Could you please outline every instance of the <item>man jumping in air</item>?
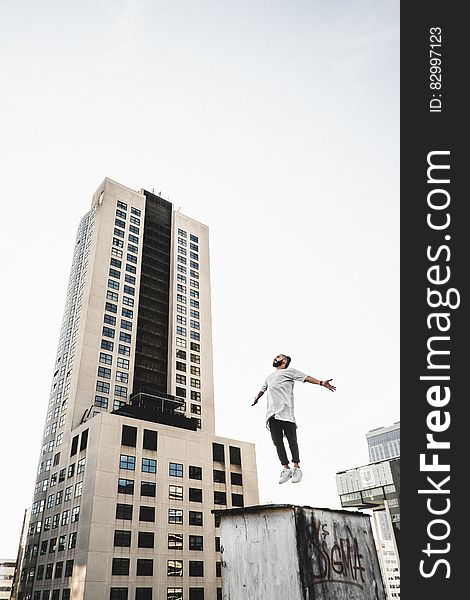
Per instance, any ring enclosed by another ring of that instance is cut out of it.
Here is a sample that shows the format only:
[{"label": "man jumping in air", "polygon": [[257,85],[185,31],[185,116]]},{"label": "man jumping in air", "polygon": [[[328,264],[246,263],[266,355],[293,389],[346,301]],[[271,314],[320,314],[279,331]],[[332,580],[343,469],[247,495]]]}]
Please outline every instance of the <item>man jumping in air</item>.
[{"label": "man jumping in air", "polygon": [[[292,358],[280,353],[273,361],[273,366],[277,369],[267,377],[252,405],[257,404],[262,395],[267,391],[267,402],[266,425],[269,430],[283,468],[280,477],[279,484],[286,483],[290,478],[294,484],[302,479],[302,472],[299,465],[299,453],[296,430],[297,426],[294,415],[294,403],[293,390],[295,380],[319,385],[333,392],[337,389],[331,383],[332,379],[324,380],[318,380],[289,366]],[[293,469],[290,468],[283,440],[285,434],[292,455]]]}]

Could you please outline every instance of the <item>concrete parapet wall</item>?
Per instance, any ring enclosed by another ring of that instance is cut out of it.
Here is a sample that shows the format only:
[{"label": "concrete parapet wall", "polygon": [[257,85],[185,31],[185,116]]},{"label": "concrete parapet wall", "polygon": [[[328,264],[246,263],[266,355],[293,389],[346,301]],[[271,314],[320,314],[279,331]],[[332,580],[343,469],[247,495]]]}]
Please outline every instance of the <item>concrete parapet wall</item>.
[{"label": "concrete parapet wall", "polygon": [[361,513],[287,505],[266,505],[221,511],[221,544],[223,600],[386,600],[369,517]]}]

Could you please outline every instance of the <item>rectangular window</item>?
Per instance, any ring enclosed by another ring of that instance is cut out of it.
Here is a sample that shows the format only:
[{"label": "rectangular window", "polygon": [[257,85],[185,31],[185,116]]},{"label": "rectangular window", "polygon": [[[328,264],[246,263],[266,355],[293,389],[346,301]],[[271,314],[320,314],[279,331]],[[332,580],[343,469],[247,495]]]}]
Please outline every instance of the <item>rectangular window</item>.
[{"label": "rectangular window", "polygon": [[186,325],[186,317],[185,317],[181,315],[177,315],[176,317],[176,321],[177,323],[182,325]]},{"label": "rectangular window", "polygon": [[145,481],[141,482],[141,496],[150,497],[155,497],[156,495],[156,483],[152,482],[143,482]]},{"label": "rectangular window", "polygon": [[177,335],[186,336],[187,332],[186,333],[186,328],[179,326],[178,327],[177,325],[176,330]]},{"label": "rectangular window", "polygon": [[77,464],[77,475],[83,472],[85,468],[85,464],[86,460],[87,459],[83,458],[79,460]]},{"label": "rectangular window", "polygon": [[181,387],[176,386],[176,396],[184,398],[186,398],[186,389]]},{"label": "rectangular window", "polygon": [[143,532],[139,531],[138,534],[138,547],[141,548],[154,548],[154,533],[152,532]]},{"label": "rectangular window", "polygon": [[81,496],[82,494],[83,485],[83,481],[82,481],[75,483],[75,490],[74,497],[76,498]]},{"label": "rectangular window", "polygon": [[241,486],[243,485],[242,478],[242,474],[240,473],[233,473],[233,472],[229,475],[231,475],[231,484],[234,485]]},{"label": "rectangular window", "polygon": [[185,257],[180,255],[178,255],[177,258],[178,262],[184,265],[186,265],[187,261]]},{"label": "rectangular window", "polygon": [[[199,298],[199,293],[198,291],[194,289],[190,289],[190,296],[194,298]],[[197,283],[199,282],[195,282],[193,283]]]},{"label": "rectangular window", "polygon": [[133,510],[133,505],[131,504],[121,504],[119,502],[116,506],[116,519],[128,520],[132,520]]},{"label": "rectangular window", "polygon": [[168,549],[175,549],[182,550],[183,548],[183,534],[179,534],[172,533],[168,534]]},{"label": "rectangular window", "polygon": [[244,505],[244,499],[242,494],[237,494],[233,493],[231,494],[232,502],[232,506],[237,507],[243,507]]},{"label": "rectangular window", "polygon": [[180,264],[178,264],[177,267],[177,272],[184,274],[186,274],[187,270],[185,266]]},{"label": "rectangular window", "polygon": [[199,301],[195,300],[191,298],[190,301],[190,306],[199,309]]},{"label": "rectangular window", "polygon": [[135,285],[136,283],[136,279],[134,276],[126,274],[125,277],[125,281],[126,283],[130,283],[131,285]]},{"label": "rectangular window", "polygon": [[154,507],[146,506],[140,506],[139,515],[139,521],[146,522],[155,522],[155,509]]},{"label": "rectangular window", "polygon": [[115,530],[114,535],[114,547],[131,547],[131,531],[127,530]]},{"label": "rectangular window", "polygon": [[182,338],[177,337],[176,340],[176,346],[182,348],[186,348],[187,344],[186,340]]},{"label": "rectangular window", "polygon": [[176,373],[175,377],[176,381],[176,383],[182,385],[186,385],[186,376],[179,374],[181,373]]},{"label": "rectangular window", "polygon": [[112,351],[114,346],[114,343],[110,341],[106,340],[101,340],[101,349]]},{"label": "rectangular window", "polygon": [[191,364],[191,374],[198,376],[202,375],[201,374],[200,367],[192,366]]},{"label": "rectangular window", "polygon": [[63,510],[61,521],[61,526],[64,526],[68,524],[70,515],[70,510],[68,509],[64,511]]},{"label": "rectangular window", "polygon": [[110,368],[102,367],[100,366],[98,369],[98,377],[107,378],[111,378],[111,370]]},{"label": "rectangular window", "polygon": [[129,365],[130,363],[128,359],[125,359],[118,357],[117,362],[118,369],[119,368],[129,369]]},{"label": "rectangular window", "polygon": [[153,559],[137,559],[137,564],[136,575],[139,576],[153,576]]},{"label": "rectangular window", "polygon": [[212,444],[213,448],[213,461],[225,463],[224,446],[223,444],[215,443]]},{"label": "rectangular window", "polygon": [[173,576],[182,577],[183,575],[183,561],[181,560],[174,560],[172,559],[167,561],[167,576]]},{"label": "rectangular window", "polygon": [[113,239],[113,246],[120,248],[123,248],[124,244],[123,241],[115,237]]},{"label": "rectangular window", "polygon": [[121,329],[124,329],[129,331],[132,330],[132,322],[127,320],[122,319],[121,322]]},{"label": "rectangular window", "polygon": [[192,550],[203,551],[203,536],[199,535],[189,535],[189,550]]},{"label": "rectangular window", "polygon": [[79,521],[80,506],[77,506],[72,509],[71,518],[71,523],[74,523]]},{"label": "rectangular window", "polygon": [[201,399],[201,393],[196,391],[191,390],[191,400],[199,401],[200,403]]},{"label": "rectangular window", "polygon": [[178,500],[182,501],[183,499],[183,487],[181,486],[169,485],[169,499],[172,500]]},{"label": "rectangular window", "polygon": [[238,447],[229,446],[230,464],[241,466],[241,449]]},{"label": "rectangular window", "polygon": [[192,309],[190,309],[190,316],[195,319],[200,319],[200,312],[196,310]]},{"label": "rectangular window", "polygon": [[120,277],[120,271],[116,270],[117,269],[110,268],[109,271],[109,276],[114,278],[119,279]]},{"label": "rectangular window", "polygon": [[143,449],[151,450],[152,451],[156,451],[157,449],[157,431],[150,430],[144,429],[143,442]]},{"label": "rectangular window", "polygon": [[190,559],[189,564],[189,576],[192,577],[203,577],[204,575],[204,562],[202,561],[191,561]]},{"label": "rectangular window", "polygon": [[127,455],[121,455],[120,458],[120,463],[119,468],[125,470],[135,470],[135,456]]},{"label": "rectangular window", "polygon": [[122,261],[115,258],[111,258],[110,262],[111,266],[116,267],[119,269],[122,267]]},{"label": "rectangular window", "polygon": [[183,524],[183,511],[184,510],[180,509],[169,508],[168,511],[168,523],[171,524]]},{"label": "rectangular window", "polygon": [[70,559],[66,561],[65,568],[64,576],[67,577],[71,577],[73,572],[74,560],[72,559]]},{"label": "rectangular window", "polygon": [[132,287],[127,285],[124,285],[124,293],[133,296],[135,295],[135,288]]},{"label": "rectangular window", "polygon": [[125,228],[126,224],[125,222],[117,218],[115,220],[115,225],[121,228]]},{"label": "rectangular window", "polygon": [[201,384],[200,380],[195,378],[191,378],[190,380],[191,386],[192,387],[199,389],[201,388]]},{"label": "rectangular window", "polygon": [[128,588],[126,587],[111,587],[110,590],[110,600],[128,600]]},{"label": "rectangular window", "polygon": [[123,230],[116,228],[114,228],[113,233],[117,238],[124,238],[125,236],[125,234]]},{"label": "rectangular window", "polygon": [[72,486],[65,488],[64,502],[71,500],[72,496]]},{"label": "rectangular window", "polygon": [[106,302],[105,305],[105,310],[108,312],[113,313],[117,313],[117,305],[113,303],[109,302]]},{"label": "rectangular window", "polygon": [[97,381],[96,386],[96,391],[103,393],[109,393],[110,387],[109,383],[100,381]]},{"label": "rectangular window", "polygon": [[128,384],[128,377],[129,377],[128,373],[120,372],[122,371],[117,371],[116,374],[116,381],[117,381]]},{"label": "rectangular window", "polygon": [[153,459],[146,458],[142,458],[142,472],[151,473],[156,473],[157,471],[157,461]]},{"label": "rectangular window", "polygon": [[128,253],[126,259],[131,263],[137,264],[138,261],[137,256],[133,255]]},{"label": "rectangular window", "polygon": [[122,250],[112,247],[111,252],[112,256],[116,256],[120,258],[122,258],[123,254]]},{"label": "rectangular window", "polygon": [[182,464],[170,462],[169,465],[169,476],[178,477],[183,477],[183,466]]},{"label": "rectangular window", "polygon": [[130,356],[130,347],[122,344],[119,344],[118,351],[119,354],[126,356]]},{"label": "rectangular window", "polygon": [[218,491],[214,491],[214,504],[219,505],[226,505],[226,493],[224,492]]},{"label": "rectangular window", "polygon": [[177,249],[178,253],[182,255],[186,255],[187,253],[187,252],[186,248],[185,248],[181,246],[180,245]]},{"label": "rectangular window", "polygon": [[177,302],[181,303],[182,304],[186,304],[186,297],[180,294],[177,294]]},{"label": "rectangular window", "polygon": [[130,559],[128,558],[113,558],[112,567],[112,575],[121,575],[127,576],[129,575]]},{"label": "rectangular window", "polygon": [[125,270],[130,273],[135,274],[137,273],[137,269],[135,265],[127,264],[126,265]]},{"label": "rectangular window", "polygon": [[102,335],[105,337],[115,338],[115,330],[111,328],[107,327],[103,327],[102,331]]},{"label": "rectangular window", "polygon": [[171,587],[167,588],[167,600],[183,600],[183,588],[181,587],[175,588],[177,587]]},{"label": "rectangular window", "polygon": [[77,532],[73,532],[69,534],[69,536],[68,549],[72,549],[76,547],[77,536]]},{"label": "rectangular window", "polygon": [[127,215],[127,213],[119,209],[116,210],[116,215],[119,217],[126,219]]},{"label": "rectangular window", "polygon": [[107,354],[103,352],[100,352],[99,358],[99,362],[105,364],[112,364],[112,355]]},{"label": "rectangular window", "polygon": [[201,415],[201,406],[196,404],[191,404],[191,412],[192,414]]},{"label": "rectangular window", "polygon": [[189,511],[189,523],[190,525],[199,526],[203,526],[203,513],[199,511]]},{"label": "rectangular window", "polygon": [[118,481],[118,493],[126,494],[130,494],[130,495],[134,494],[134,480],[119,478]]},{"label": "rectangular window", "polygon": [[195,502],[202,503],[203,500],[202,489],[198,488],[189,488],[189,501],[191,502]]},{"label": "rectangular window", "polygon": [[132,214],[140,216],[141,214],[141,213],[140,209],[133,207],[131,207],[131,212]]},{"label": "rectangular window", "polygon": [[226,483],[226,480],[225,471],[217,470],[214,469],[213,472],[213,481],[217,483]]},{"label": "rectangular window", "polygon": [[59,537],[58,546],[58,552],[64,551],[66,548],[66,535],[62,535]]},{"label": "rectangular window", "polygon": [[186,307],[180,304],[177,304],[177,311],[180,315],[181,314],[185,315],[187,311],[186,312]]},{"label": "rectangular window", "polygon": [[194,340],[200,341],[200,334],[197,332],[191,330],[190,333],[190,338]]},{"label": "rectangular window", "polygon": [[191,479],[202,480],[202,468],[198,466],[191,466],[190,464],[189,469],[189,478]]},{"label": "rectangular window", "polygon": [[108,279],[107,287],[111,289],[113,289],[118,290],[120,286],[119,282],[112,279]]},{"label": "rectangular window", "polygon": [[130,334],[124,332],[120,332],[119,340],[130,344],[132,339]]},{"label": "rectangular window", "polygon": [[118,385],[115,385],[115,389],[114,394],[119,397],[127,397],[127,387]]}]

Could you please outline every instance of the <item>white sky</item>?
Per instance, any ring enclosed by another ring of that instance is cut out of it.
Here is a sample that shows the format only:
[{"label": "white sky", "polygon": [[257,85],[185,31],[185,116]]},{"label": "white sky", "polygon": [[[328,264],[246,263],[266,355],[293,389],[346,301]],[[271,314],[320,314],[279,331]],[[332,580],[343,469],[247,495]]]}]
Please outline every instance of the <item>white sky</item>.
[{"label": "white sky", "polygon": [[[210,226],[217,434],[256,443],[261,501],[339,507],[334,473],[369,462],[365,432],[399,419],[399,0],[107,0],[82,2],[6,0],[0,7],[1,134],[3,291],[1,295],[3,388],[1,437],[0,556],[16,557],[24,507],[30,504],[78,220],[89,210],[92,193],[106,176],[134,189],[160,190],[184,213]],[[335,378],[336,394],[307,384],[296,384],[296,414],[304,480],[298,485],[276,483],[281,468],[264,422],[265,398],[253,409],[250,404],[271,368],[272,357],[281,352],[293,356],[292,366],[320,379]]]}]

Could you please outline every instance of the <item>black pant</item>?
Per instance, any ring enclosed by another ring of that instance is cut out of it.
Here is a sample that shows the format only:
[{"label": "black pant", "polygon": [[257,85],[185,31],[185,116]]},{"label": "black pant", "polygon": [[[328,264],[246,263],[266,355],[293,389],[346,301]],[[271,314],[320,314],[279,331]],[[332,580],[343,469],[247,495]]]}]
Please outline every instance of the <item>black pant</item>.
[{"label": "black pant", "polygon": [[285,465],[289,463],[283,440],[283,436],[285,435],[287,439],[292,456],[292,462],[299,463],[299,453],[296,430],[296,424],[292,422],[279,420],[272,417],[269,420],[269,426],[272,439],[277,451],[278,456],[282,465]]}]

